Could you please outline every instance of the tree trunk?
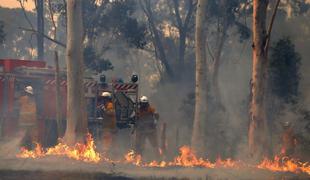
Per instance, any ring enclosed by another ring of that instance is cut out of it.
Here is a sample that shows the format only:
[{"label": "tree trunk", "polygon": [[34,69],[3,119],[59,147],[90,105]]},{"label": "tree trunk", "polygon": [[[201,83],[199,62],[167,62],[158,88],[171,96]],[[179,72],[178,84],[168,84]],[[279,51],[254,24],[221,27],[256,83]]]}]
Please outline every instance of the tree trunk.
[{"label": "tree trunk", "polygon": [[56,90],[56,105],[55,103],[56,109],[56,115],[57,129],[58,137],[62,137],[63,133],[62,120],[61,114],[62,116],[62,108],[61,97],[60,88],[59,65],[58,55],[57,51],[54,52],[55,60],[55,72]]},{"label": "tree trunk", "polygon": [[185,29],[181,30],[180,29],[179,42],[180,40],[179,44],[180,42],[179,47],[179,61],[180,67],[179,67],[181,71],[180,71],[181,73],[184,69],[184,64],[186,45],[186,35],[187,33]]},{"label": "tree trunk", "polygon": [[266,41],[266,17],[268,2],[268,0],[254,0],[253,5],[253,55],[252,78],[252,94],[250,108],[250,119],[248,139],[249,146],[249,150],[252,157],[257,160],[267,155],[269,150],[267,138],[268,138],[268,129],[266,116],[265,105],[265,97],[267,82],[267,58],[266,53],[264,48]]},{"label": "tree trunk", "polygon": [[205,43],[205,32],[203,28],[206,21],[206,17],[205,14],[206,10],[207,0],[198,0],[196,15],[196,28],[195,37],[196,71],[196,75],[195,98],[195,110],[194,115],[193,132],[192,136],[191,143],[193,149],[198,155],[202,155],[205,149],[204,138],[204,126],[206,119],[207,99],[206,70],[207,66],[206,62]]},{"label": "tree trunk", "polygon": [[82,0],[67,0],[67,47],[66,51],[67,71],[67,127],[65,135],[65,140],[70,144],[74,143],[74,142],[83,140],[84,136],[87,132],[87,122],[85,100],[84,94],[83,79],[84,70],[83,59],[83,52],[82,39],[83,35],[82,14]]},{"label": "tree trunk", "polygon": [[44,35],[43,37],[44,31],[44,1],[42,0],[37,0],[36,2],[37,8],[36,6],[37,14],[37,31],[40,33],[37,33],[37,46],[38,56],[38,60],[43,60],[44,58]]}]

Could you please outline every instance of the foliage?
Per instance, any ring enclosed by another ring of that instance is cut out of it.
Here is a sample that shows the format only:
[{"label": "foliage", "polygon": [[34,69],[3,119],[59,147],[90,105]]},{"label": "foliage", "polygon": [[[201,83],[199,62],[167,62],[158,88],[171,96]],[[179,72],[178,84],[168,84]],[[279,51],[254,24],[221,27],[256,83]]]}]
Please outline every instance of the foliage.
[{"label": "foliage", "polygon": [[[140,22],[133,16],[136,10],[136,2],[132,0],[123,0],[107,1],[90,0],[86,1],[83,1],[83,19],[85,35],[88,37],[93,38],[99,37],[108,32],[112,32],[115,37],[120,38],[124,38],[130,44],[128,45],[133,45],[138,48],[143,48],[145,44],[146,26]],[[66,4],[64,4],[60,1],[55,1],[53,4],[53,10],[58,13],[64,18],[66,9]]]},{"label": "foliage", "polygon": [[290,0],[292,1],[288,1],[288,2],[292,9],[294,15],[303,15],[307,13],[310,8],[310,4],[308,3],[304,0]]},{"label": "foliage", "polygon": [[293,103],[295,98],[298,96],[298,88],[300,77],[300,73],[299,71],[301,58],[299,54],[295,50],[294,45],[288,37],[286,37],[281,39],[274,43],[273,47],[271,47],[271,55],[269,65],[270,77],[270,81],[272,93],[282,99],[287,103]]},{"label": "foliage", "polygon": [[243,42],[241,41],[246,40],[250,38],[251,34],[251,32],[249,28],[245,25],[241,23],[236,21],[235,24],[238,30],[239,36],[239,42]]},{"label": "foliage", "polygon": [[211,23],[218,23],[218,26],[217,30],[224,31],[230,27],[235,26],[237,27],[237,30],[239,35],[240,41],[246,40],[246,39],[250,38],[250,36],[251,30],[244,24],[240,22],[240,18],[251,14],[251,11],[248,10],[247,5],[242,8],[241,4],[249,4],[248,0],[236,0],[224,1],[210,0],[208,3],[208,12],[207,16],[210,17]]},{"label": "foliage", "polygon": [[[136,5],[135,1],[131,0],[117,0],[113,1],[95,0],[88,0],[82,2],[83,20],[84,30],[85,36],[88,42],[86,45],[84,52],[84,60],[87,67],[94,70],[99,71],[113,69],[111,62],[101,57],[104,50],[110,48],[105,46],[99,48],[103,49],[98,51],[98,46],[96,43],[96,39],[107,37],[107,33],[113,40],[123,39],[131,46],[142,49],[146,44],[145,35],[146,37],[146,28],[145,24],[141,23],[133,16],[136,10]],[[53,10],[61,15],[62,22],[64,22],[64,26],[66,26],[65,15],[66,17],[66,5],[61,1],[55,1],[53,5]],[[113,34],[111,37],[109,33]]]},{"label": "foliage", "polygon": [[98,72],[106,71],[108,70],[112,70],[113,68],[112,63],[108,60],[100,57],[95,51],[92,47],[88,46],[89,47],[84,48],[84,53],[83,51],[84,58],[84,62],[86,67],[90,69],[92,69]]},{"label": "foliage", "polygon": [[1,20],[0,23],[0,44],[4,43],[5,39],[4,25],[4,24]]}]

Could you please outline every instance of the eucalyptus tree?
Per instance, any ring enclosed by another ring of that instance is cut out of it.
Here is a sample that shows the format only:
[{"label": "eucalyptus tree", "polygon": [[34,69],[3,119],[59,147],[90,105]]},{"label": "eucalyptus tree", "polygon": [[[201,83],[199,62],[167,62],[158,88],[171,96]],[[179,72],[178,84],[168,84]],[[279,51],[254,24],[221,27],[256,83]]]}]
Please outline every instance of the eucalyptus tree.
[{"label": "eucalyptus tree", "polygon": [[83,74],[84,68],[82,47],[83,45],[83,36],[82,3],[83,0],[67,0],[67,46],[66,50],[67,72],[67,126],[65,134],[65,139],[67,143],[72,144],[78,141],[83,141],[87,132],[87,118],[85,101],[83,81]]}]

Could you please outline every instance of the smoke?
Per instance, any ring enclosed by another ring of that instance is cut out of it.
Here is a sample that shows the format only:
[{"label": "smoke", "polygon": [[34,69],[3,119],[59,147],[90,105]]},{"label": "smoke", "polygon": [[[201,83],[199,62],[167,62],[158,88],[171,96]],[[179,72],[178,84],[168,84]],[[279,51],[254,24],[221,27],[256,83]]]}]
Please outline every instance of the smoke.
[{"label": "smoke", "polygon": [[[192,121],[191,115],[185,116],[183,111],[179,109],[183,104],[188,94],[194,92],[194,76],[193,69],[194,63],[193,50],[188,50],[188,60],[192,66],[185,76],[189,76],[188,80],[172,83],[164,83],[160,82],[160,76],[163,69],[161,65],[154,55],[154,52],[134,48],[128,45],[124,39],[120,39],[110,42],[111,34],[106,34],[106,36],[98,38],[97,43],[97,52],[101,51],[100,47],[109,44],[110,48],[103,53],[103,57],[110,60],[115,68],[104,73],[109,81],[115,77],[122,78],[126,82],[130,81],[131,74],[139,74],[139,94],[149,96],[151,104],[156,108],[160,115],[160,123],[167,122],[167,134],[168,148],[171,154],[177,153],[177,148],[181,145],[190,144],[191,128],[188,124]],[[226,111],[220,118],[220,126],[215,126],[214,122],[207,124],[210,128],[220,128],[219,132],[221,132],[225,142],[209,142],[208,146],[210,147],[211,151],[218,151],[211,148],[218,143],[222,143],[223,147],[231,146],[235,148],[230,149],[232,156],[242,157],[247,148],[248,106],[250,88],[249,83],[251,76],[251,63],[252,59],[251,52],[251,39],[240,43],[238,38],[231,32],[223,51],[222,58],[223,62],[220,67],[219,81],[220,91],[222,98],[222,102],[225,107]],[[307,61],[310,56],[310,38],[309,13],[304,15],[287,17],[279,12],[276,19],[272,35],[272,40],[275,41],[283,36],[290,36],[296,46],[296,50],[301,54],[302,58],[300,91],[302,95],[304,109],[310,109],[310,73],[308,70],[310,63]],[[11,30],[17,27],[18,22],[8,19],[5,25],[7,36],[7,43],[1,52],[0,57],[8,57],[20,59],[34,58],[24,47],[29,47],[27,40],[19,37],[30,37],[29,33],[23,32],[19,32],[18,36]],[[133,148],[131,131],[126,130],[119,130],[116,134],[117,140],[115,148],[121,154],[131,148]],[[284,112],[279,119],[296,121],[298,126],[297,131],[307,134],[301,126],[298,120],[299,116],[292,112],[289,108],[285,108]],[[46,41],[46,58],[49,64],[53,64],[53,54],[50,43]],[[4,17],[13,17],[4,9],[0,9]],[[150,144],[148,142],[145,152],[152,152]],[[64,49],[61,50],[62,65],[65,66],[65,62],[63,57]],[[11,144],[11,148],[17,148],[14,144],[18,140],[14,140]],[[144,16],[140,11],[134,16],[141,17]],[[26,22],[22,20],[21,26],[26,26]],[[277,128],[280,134],[281,128],[279,123]],[[22,17],[21,11],[16,16]],[[17,22],[13,25],[8,22]],[[64,33],[58,36],[63,37]],[[209,134],[212,140],[213,135]],[[169,58],[169,62],[174,61]],[[33,45],[35,48],[35,40]],[[121,148],[117,148],[119,144]]]},{"label": "smoke", "polygon": [[0,157],[5,158],[15,158],[16,154],[19,152],[20,148],[20,144],[25,134],[25,131],[24,133],[20,133],[15,136],[14,136],[9,139],[4,140],[6,141],[1,142],[0,151]]}]

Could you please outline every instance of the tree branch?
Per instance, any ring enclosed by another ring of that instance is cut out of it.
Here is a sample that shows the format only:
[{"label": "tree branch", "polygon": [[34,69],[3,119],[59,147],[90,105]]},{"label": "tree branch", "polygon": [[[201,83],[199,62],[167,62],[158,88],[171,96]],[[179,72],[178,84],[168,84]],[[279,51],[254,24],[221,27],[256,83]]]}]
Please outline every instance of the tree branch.
[{"label": "tree branch", "polygon": [[28,23],[33,30],[34,28],[34,27],[29,18],[24,7],[24,5],[22,1],[23,0],[17,0],[19,3],[23,12],[25,18]]},{"label": "tree branch", "polygon": [[189,2],[190,6],[186,16],[185,19],[184,24],[184,28],[187,28],[193,13],[195,7],[196,7],[194,2],[193,4],[193,0],[189,0]]},{"label": "tree branch", "polygon": [[179,0],[173,0],[175,14],[178,26],[179,26],[179,29],[183,28],[183,25],[182,20],[180,16],[179,9]]},{"label": "tree branch", "polygon": [[268,50],[270,42],[271,37],[271,33],[273,25],[276,15],[280,1],[281,0],[277,0],[275,7],[273,11],[273,12],[270,23],[268,29],[266,37],[266,41],[265,45],[264,50],[266,57],[268,54]]},{"label": "tree branch", "polygon": [[144,1],[140,0],[139,2],[147,17],[150,27],[150,29],[153,33],[153,37],[152,37],[155,49],[156,50],[158,50],[159,56],[160,57],[159,59],[165,67],[166,71],[166,72],[171,78],[174,77],[174,74],[172,69],[166,58],[166,55],[160,38],[159,33],[155,25],[155,24],[152,11],[151,6],[150,0],[146,0]]},{"label": "tree branch", "polygon": [[206,46],[209,54],[212,59],[212,63],[213,61],[214,63],[215,59],[211,50],[207,39],[206,40]]},{"label": "tree branch", "polygon": [[54,37],[53,37],[56,41],[57,31],[57,27],[55,22],[54,15],[52,8],[51,0],[48,0],[48,7],[50,15],[50,16],[54,30],[53,33],[54,33]]},{"label": "tree branch", "polygon": [[27,28],[19,27],[19,29],[35,33],[39,33],[43,35],[44,37],[45,38],[65,48],[66,48],[66,44],[65,44],[61,42],[51,38],[43,33],[36,31],[38,30],[32,29]]}]

